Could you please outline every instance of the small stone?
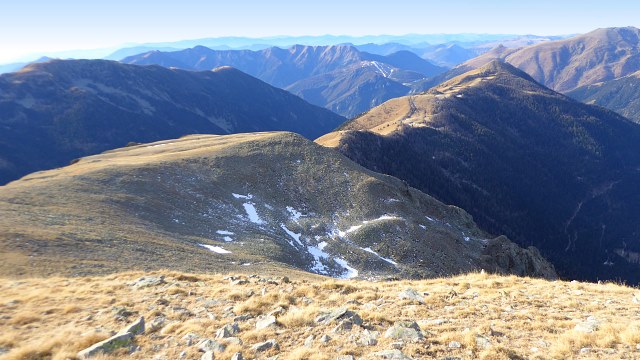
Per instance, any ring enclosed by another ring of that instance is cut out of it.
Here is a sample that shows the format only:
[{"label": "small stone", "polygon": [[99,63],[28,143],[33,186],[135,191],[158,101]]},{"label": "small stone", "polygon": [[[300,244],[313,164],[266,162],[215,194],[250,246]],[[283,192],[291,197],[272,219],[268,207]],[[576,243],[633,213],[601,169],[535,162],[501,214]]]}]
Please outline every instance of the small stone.
[{"label": "small stone", "polygon": [[119,348],[125,347],[131,345],[134,336],[130,333],[125,333],[123,334],[117,334],[107,339],[97,343],[79,352],[76,356],[80,359],[88,359],[102,353],[108,353],[113,351]]},{"label": "small stone", "polygon": [[166,318],[163,316],[158,316],[153,319],[150,324],[150,331],[153,332],[160,330],[165,324],[166,322]]},{"label": "small stone", "polygon": [[256,321],[256,329],[259,330],[267,328],[273,328],[277,325],[275,316],[269,315],[265,315],[267,316],[259,316]]},{"label": "small stone", "polygon": [[398,321],[391,327],[385,332],[385,337],[393,339],[406,341],[417,342],[425,339],[419,327],[416,322],[408,321]]},{"label": "small stone", "polygon": [[341,320],[338,325],[332,329],[332,332],[337,334],[350,331],[353,327],[353,323],[349,320]]},{"label": "small stone", "polygon": [[187,354],[187,352],[186,351],[182,351],[179,355],[179,358],[186,358]]},{"label": "small stone", "polygon": [[461,346],[462,346],[460,342],[455,341],[451,341],[448,345],[449,348],[461,348]]},{"label": "small stone", "polygon": [[491,346],[491,342],[485,337],[481,335],[477,335],[475,341],[476,339],[476,345],[480,348],[485,349]]},{"label": "small stone", "polygon": [[214,354],[212,351],[207,351],[202,355],[201,360],[213,360],[215,359]]},{"label": "small stone", "polygon": [[146,276],[140,278],[129,284],[131,286],[134,288],[140,288],[156,286],[160,285],[165,283],[164,278],[164,276],[155,277],[151,276]]},{"label": "small stone", "polygon": [[359,341],[360,344],[366,346],[375,346],[377,343],[377,339],[379,335],[379,332],[375,331],[364,330],[361,335]]},{"label": "small stone", "polygon": [[421,304],[424,304],[424,297],[419,293],[415,290],[410,288],[408,288],[398,294],[399,299],[404,300],[408,300],[415,301]]},{"label": "small stone", "polygon": [[239,345],[243,345],[243,341],[240,338],[236,337],[228,337],[230,338],[226,338],[225,341],[228,344]]},{"label": "small stone", "polygon": [[340,355],[336,357],[336,360],[355,360],[355,357],[352,355]]},{"label": "small stone", "polygon": [[230,360],[244,360],[243,355],[242,357],[242,353],[238,352],[237,352],[233,354]]},{"label": "small stone", "polygon": [[232,281],[231,285],[237,286],[238,285],[242,285],[249,284],[249,281],[244,279],[238,279],[240,280],[236,280]]},{"label": "small stone", "polygon": [[194,342],[200,339],[200,336],[194,333],[189,333],[181,337],[183,338],[181,339],[186,341],[186,345],[189,346],[193,345]]},{"label": "small stone", "polygon": [[411,360],[411,358],[406,356],[406,355],[399,350],[395,349],[392,350],[385,350],[374,353],[372,354],[375,356],[385,359],[410,360]]},{"label": "small stone", "polygon": [[130,333],[135,336],[136,335],[144,333],[145,329],[145,324],[144,317],[140,317],[135,321],[119,331],[118,334],[121,334]]},{"label": "small stone", "polygon": [[328,343],[328,342],[333,339],[331,337],[327,335],[323,335],[320,339],[319,341],[324,344]]},{"label": "small stone", "polygon": [[237,334],[240,330],[239,325],[235,322],[231,324],[228,324],[217,330],[216,335],[216,339],[219,339],[232,337]]},{"label": "small stone", "polygon": [[591,333],[597,331],[600,326],[600,321],[596,320],[598,319],[592,316],[589,316],[586,320],[586,321],[576,324],[574,328],[575,331],[586,333]]},{"label": "small stone", "polygon": [[279,346],[275,339],[271,339],[271,340],[256,344],[252,346],[252,350],[259,352],[268,351],[266,350],[272,349],[279,350]]},{"label": "small stone", "polygon": [[279,307],[275,309],[267,314],[269,316],[279,316],[283,315],[286,311],[283,307]]},{"label": "small stone", "polygon": [[636,344],[636,350],[640,351],[640,344]]},{"label": "small stone", "polygon": [[159,305],[165,306],[169,304],[170,302],[166,299],[162,298],[159,298],[156,300],[156,304]]},{"label": "small stone", "polygon": [[589,354],[591,352],[591,348],[581,348],[579,352],[581,353],[579,354]]},{"label": "small stone", "polygon": [[351,320],[352,323],[356,325],[361,326],[363,322],[359,315],[354,312],[349,310],[345,306],[337,309],[330,312],[326,312],[315,318],[315,323],[327,324],[331,322],[342,320]]},{"label": "small stone", "polygon": [[640,304],[640,293],[635,293],[632,298],[632,302],[636,304]]},{"label": "small stone", "polygon": [[405,347],[405,343],[401,341],[397,341],[399,342],[393,342],[391,343],[391,347],[394,349],[401,350]]},{"label": "small stone", "polygon": [[304,346],[308,348],[312,348],[313,346],[314,339],[314,335],[310,335],[305,339],[304,344]]},{"label": "small stone", "polygon": [[213,340],[209,339],[205,339],[200,341],[197,345],[197,346],[200,351],[209,352],[207,351],[216,352],[223,352],[226,348],[226,346]]},{"label": "small stone", "polygon": [[243,322],[253,318],[251,315],[246,314],[244,315],[235,316],[233,319],[234,322]]}]

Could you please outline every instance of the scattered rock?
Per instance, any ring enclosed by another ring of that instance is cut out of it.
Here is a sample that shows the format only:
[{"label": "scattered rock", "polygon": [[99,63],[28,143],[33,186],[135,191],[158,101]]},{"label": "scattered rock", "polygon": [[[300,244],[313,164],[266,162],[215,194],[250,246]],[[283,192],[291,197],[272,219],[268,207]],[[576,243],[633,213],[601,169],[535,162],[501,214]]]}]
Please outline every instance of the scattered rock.
[{"label": "scattered rock", "polygon": [[125,307],[114,307],[113,309],[115,313],[114,315],[114,319],[120,321],[125,321],[131,316],[137,313],[133,311],[132,311]]},{"label": "scattered rock", "polygon": [[352,355],[340,355],[336,357],[336,360],[355,360],[355,357]]},{"label": "scattered rock", "polygon": [[404,348],[405,344],[404,342],[400,341],[396,342],[393,342],[391,343],[391,347],[394,349],[402,350]]},{"label": "scattered rock", "polygon": [[252,346],[252,350],[256,351],[257,352],[263,352],[268,350],[271,349],[279,350],[279,346],[275,339],[271,339],[271,340],[256,344]]},{"label": "scattered rock", "polygon": [[135,321],[119,331],[118,334],[122,334],[129,333],[135,336],[136,335],[144,333],[145,329],[145,324],[144,317],[140,317]]},{"label": "scattered rock", "polygon": [[243,315],[235,316],[233,319],[234,322],[243,322],[253,318],[254,317],[248,314]]},{"label": "scattered rock", "polygon": [[407,356],[399,350],[395,349],[391,350],[385,350],[374,353],[372,354],[375,356],[385,359],[389,359],[408,360],[412,360],[411,358]]},{"label": "scattered rock", "polygon": [[286,311],[284,308],[280,306],[267,314],[269,316],[279,316],[283,315]]},{"label": "scattered rock", "polygon": [[213,360],[215,359],[214,354],[212,351],[207,351],[202,355],[201,360]]},{"label": "scattered rock", "polygon": [[225,340],[227,344],[239,345],[243,345],[243,341],[240,338],[236,337],[228,337],[230,338],[226,338]]},{"label": "scattered rock", "polygon": [[455,341],[451,341],[448,345],[449,348],[461,348],[461,346],[462,346],[460,342]]},{"label": "scattered rock", "polygon": [[233,354],[230,360],[244,360],[243,355],[242,357],[242,353],[238,352],[237,352]]},{"label": "scattered rock", "polygon": [[484,349],[489,348],[491,345],[491,343],[489,339],[481,335],[477,335],[475,339],[476,340],[476,344],[479,348]]},{"label": "scattered rock", "polygon": [[165,277],[163,276],[156,277],[152,276],[145,276],[140,278],[129,284],[131,286],[136,289],[140,288],[156,286],[166,283],[164,280]]},{"label": "scattered rock", "polygon": [[230,283],[235,286],[249,284],[249,281],[244,279],[238,279],[240,280],[235,280]]},{"label": "scattered rock", "polygon": [[415,301],[421,304],[424,304],[424,299],[423,295],[422,295],[415,290],[410,288],[408,288],[398,294],[399,299],[404,300],[408,300]]},{"label": "scattered rock", "polygon": [[226,346],[213,340],[209,339],[205,339],[200,341],[197,345],[198,349],[205,352],[209,351],[216,352],[223,352],[226,348]]},{"label": "scattered rock", "polygon": [[636,304],[640,304],[640,293],[635,293],[632,298],[632,302]]},{"label": "scattered rock", "polygon": [[324,344],[328,343],[328,342],[333,339],[331,337],[327,335],[323,335],[319,340],[320,342]]},{"label": "scattered rock", "polygon": [[361,345],[368,346],[375,346],[377,343],[377,337],[378,339],[380,333],[376,331],[370,331],[365,329],[360,336],[359,342]]},{"label": "scattered rock", "polygon": [[277,325],[275,316],[271,315],[267,315],[265,316],[260,316],[257,318],[256,325],[256,329],[259,330],[267,328],[273,328]]},{"label": "scattered rock", "polygon": [[159,330],[164,326],[166,322],[166,318],[163,316],[158,316],[153,319],[150,324],[149,331],[154,332]]},{"label": "scattered rock", "polygon": [[186,345],[189,346],[193,345],[194,342],[200,339],[200,337],[198,334],[192,333],[188,333],[182,337],[182,340],[185,340]]},{"label": "scattered rock", "polygon": [[579,352],[581,354],[589,354],[591,352],[591,348],[581,348]]},{"label": "scattered rock", "polygon": [[235,323],[229,324],[228,324],[217,330],[216,335],[216,339],[229,338],[239,333],[240,329],[238,324],[234,322]]},{"label": "scattered rock", "polygon": [[182,351],[179,355],[179,358],[186,358],[187,354],[187,352],[186,351]]},{"label": "scattered rock", "polygon": [[335,321],[342,320],[349,320],[356,325],[361,326],[363,322],[360,316],[354,312],[349,310],[345,306],[337,309],[330,312],[326,312],[318,316],[315,320],[316,323],[327,324]]},{"label": "scattered rock", "polygon": [[596,318],[592,316],[589,316],[586,320],[586,321],[576,324],[574,328],[575,331],[586,333],[591,333],[597,330],[600,326],[600,321]]},{"label": "scattered rock", "polygon": [[79,352],[76,356],[80,359],[88,359],[99,354],[104,353],[108,353],[120,348],[125,347],[131,345],[134,336],[130,333],[126,333],[122,334],[117,334],[107,339],[97,343]]},{"label": "scattered rock", "polygon": [[163,298],[159,298],[156,300],[156,304],[159,305],[165,306],[169,304],[170,303],[169,300]]},{"label": "scattered rock", "polygon": [[353,323],[349,320],[343,320],[339,322],[337,326],[332,329],[332,333],[337,333],[337,334],[350,331],[353,327]]},{"label": "scattered rock", "polygon": [[416,322],[410,321],[398,321],[391,327],[385,332],[385,337],[393,339],[405,341],[416,342],[424,340],[424,337],[419,327]]},{"label": "scattered rock", "polygon": [[313,346],[314,339],[314,335],[310,335],[305,339],[304,344],[304,346],[308,348],[312,348]]}]

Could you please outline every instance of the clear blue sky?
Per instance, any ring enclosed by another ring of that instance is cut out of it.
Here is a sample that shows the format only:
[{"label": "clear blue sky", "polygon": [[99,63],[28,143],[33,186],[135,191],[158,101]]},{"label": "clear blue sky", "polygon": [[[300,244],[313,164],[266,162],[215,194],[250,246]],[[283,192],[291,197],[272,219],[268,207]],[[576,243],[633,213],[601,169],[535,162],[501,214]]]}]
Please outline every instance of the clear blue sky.
[{"label": "clear blue sky", "polygon": [[426,33],[503,33],[543,35],[581,33],[600,27],[627,26],[640,26],[640,0],[445,0],[441,1],[421,0],[324,0],[320,1],[244,0],[215,1],[189,0],[0,0],[0,62],[15,59],[26,54],[62,50],[112,47],[127,43],[160,42],[206,37],[232,36],[313,35],[333,34],[340,35],[360,35]]}]

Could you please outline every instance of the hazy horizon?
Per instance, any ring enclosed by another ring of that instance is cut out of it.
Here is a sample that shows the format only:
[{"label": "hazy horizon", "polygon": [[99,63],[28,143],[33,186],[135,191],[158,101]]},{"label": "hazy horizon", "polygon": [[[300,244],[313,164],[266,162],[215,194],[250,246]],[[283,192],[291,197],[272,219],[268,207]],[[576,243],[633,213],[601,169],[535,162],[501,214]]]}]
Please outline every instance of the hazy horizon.
[{"label": "hazy horizon", "polygon": [[535,3],[517,3],[505,0],[492,0],[484,1],[460,0],[456,2],[428,1],[417,3],[407,0],[395,0],[390,7],[387,1],[348,1],[326,0],[322,4],[287,1],[262,2],[254,0],[217,3],[205,3],[195,0],[185,0],[178,6],[168,0],[127,2],[122,0],[100,3],[72,0],[49,2],[42,0],[25,0],[6,4],[0,18],[0,31],[8,36],[0,37],[0,63],[16,61],[29,57],[71,50],[117,48],[128,45],[236,36],[254,38],[286,36],[314,36],[335,35],[342,36],[432,34],[468,34],[563,35],[583,33],[604,27],[640,26],[636,15],[640,10],[640,3],[619,0],[606,3],[594,0],[568,1],[542,0]]}]

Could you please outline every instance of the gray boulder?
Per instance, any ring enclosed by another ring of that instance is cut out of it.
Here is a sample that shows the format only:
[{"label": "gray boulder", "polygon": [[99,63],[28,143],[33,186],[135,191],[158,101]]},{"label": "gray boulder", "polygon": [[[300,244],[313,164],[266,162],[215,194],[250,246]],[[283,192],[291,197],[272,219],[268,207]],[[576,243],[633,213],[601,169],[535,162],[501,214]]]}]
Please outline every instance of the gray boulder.
[{"label": "gray boulder", "polygon": [[424,337],[417,323],[412,321],[398,321],[391,327],[385,332],[385,337],[397,340],[400,340],[410,342],[416,342],[424,340]]}]

